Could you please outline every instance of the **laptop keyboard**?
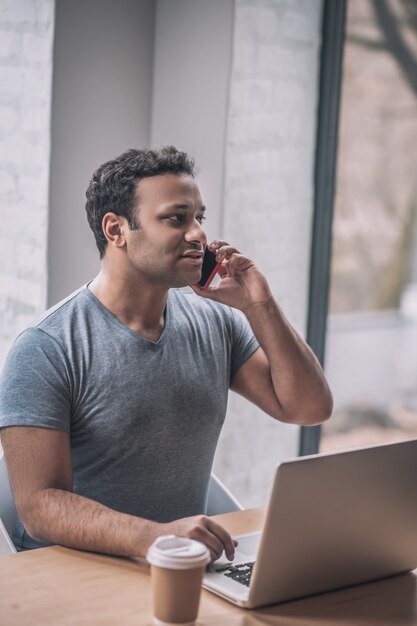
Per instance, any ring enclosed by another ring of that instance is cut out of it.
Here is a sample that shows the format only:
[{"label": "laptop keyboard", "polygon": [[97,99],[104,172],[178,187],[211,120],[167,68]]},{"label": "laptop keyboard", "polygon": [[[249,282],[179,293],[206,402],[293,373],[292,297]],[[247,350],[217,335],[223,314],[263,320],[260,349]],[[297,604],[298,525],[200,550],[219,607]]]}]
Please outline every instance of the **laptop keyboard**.
[{"label": "laptop keyboard", "polygon": [[253,568],[255,562],[249,562],[234,566],[230,566],[224,573],[224,575],[248,587],[249,587],[250,580]]}]

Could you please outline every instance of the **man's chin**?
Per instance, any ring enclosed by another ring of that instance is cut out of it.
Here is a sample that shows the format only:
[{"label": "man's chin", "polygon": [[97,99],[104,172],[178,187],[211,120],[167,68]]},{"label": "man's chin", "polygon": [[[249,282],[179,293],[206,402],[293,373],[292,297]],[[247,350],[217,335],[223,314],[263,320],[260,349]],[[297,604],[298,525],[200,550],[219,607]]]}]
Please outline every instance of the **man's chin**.
[{"label": "man's chin", "polygon": [[197,271],[199,272],[188,273],[188,275],[178,275],[174,278],[175,284],[171,285],[175,288],[190,287],[196,285],[201,278],[201,271]]}]

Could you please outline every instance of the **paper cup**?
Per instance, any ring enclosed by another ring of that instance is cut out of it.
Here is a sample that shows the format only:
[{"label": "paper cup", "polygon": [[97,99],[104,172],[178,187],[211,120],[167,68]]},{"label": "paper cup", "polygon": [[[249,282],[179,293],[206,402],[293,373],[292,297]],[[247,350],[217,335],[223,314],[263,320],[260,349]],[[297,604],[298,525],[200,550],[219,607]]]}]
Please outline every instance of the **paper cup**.
[{"label": "paper cup", "polygon": [[201,592],[202,581],[205,567],[210,560],[210,554],[208,548],[203,544],[197,541],[181,537],[172,535],[159,537],[150,547],[147,555],[147,559],[151,566],[153,598],[154,623],[160,626],[170,625],[174,624],[184,626],[194,624],[197,617]]}]

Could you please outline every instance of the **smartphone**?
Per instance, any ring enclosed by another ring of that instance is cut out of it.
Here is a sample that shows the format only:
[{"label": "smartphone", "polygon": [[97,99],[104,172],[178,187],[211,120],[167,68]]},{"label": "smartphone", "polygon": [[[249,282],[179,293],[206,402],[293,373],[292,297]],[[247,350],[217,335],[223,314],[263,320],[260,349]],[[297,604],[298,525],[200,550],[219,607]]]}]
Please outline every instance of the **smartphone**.
[{"label": "smartphone", "polygon": [[203,259],[201,280],[198,283],[201,288],[208,288],[214,277],[218,271],[221,263],[216,261],[216,255],[207,248],[206,248]]}]

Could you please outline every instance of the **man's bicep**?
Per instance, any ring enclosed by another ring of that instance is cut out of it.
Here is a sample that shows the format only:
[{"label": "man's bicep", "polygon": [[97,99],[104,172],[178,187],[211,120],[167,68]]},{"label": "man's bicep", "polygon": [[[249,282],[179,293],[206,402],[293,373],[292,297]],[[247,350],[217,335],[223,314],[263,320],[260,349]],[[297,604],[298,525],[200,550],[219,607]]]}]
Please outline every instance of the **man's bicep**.
[{"label": "man's bicep", "polygon": [[72,491],[72,468],[70,444],[70,439],[67,432],[45,428],[22,426],[4,427],[0,432],[1,441],[4,451],[17,508],[20,514],[26,506],[30,506],[30,499],[40,490],[52,488]]},{"label": "man's bicep", "polygon": [[278,419],[282,419],[282,411],[274,391],[270,374],[270,369],[268,360],[262,348],[260,346],[239,369],[234,375],[231,382],[230,388],[255,404],[264,411],[270,415]]}]

